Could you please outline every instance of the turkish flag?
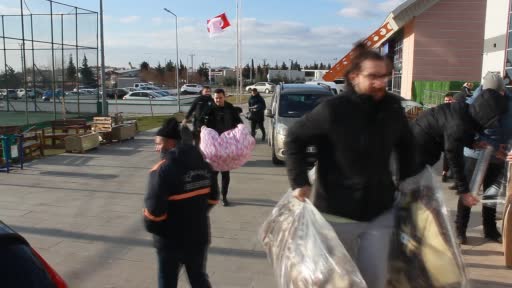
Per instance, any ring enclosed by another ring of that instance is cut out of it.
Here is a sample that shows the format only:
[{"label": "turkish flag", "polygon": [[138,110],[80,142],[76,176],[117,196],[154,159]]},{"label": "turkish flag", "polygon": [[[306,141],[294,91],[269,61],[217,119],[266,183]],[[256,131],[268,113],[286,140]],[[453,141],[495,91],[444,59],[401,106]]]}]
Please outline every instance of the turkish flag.
[{"label": "turkish flag", "polygon": [[219,15],[207,20],[207,29],[209,33],[210,37],[212,37],[223,32],[223,30],[230,26],[232,26],[231,25],[226,15],[226,13],[223,13]]}]

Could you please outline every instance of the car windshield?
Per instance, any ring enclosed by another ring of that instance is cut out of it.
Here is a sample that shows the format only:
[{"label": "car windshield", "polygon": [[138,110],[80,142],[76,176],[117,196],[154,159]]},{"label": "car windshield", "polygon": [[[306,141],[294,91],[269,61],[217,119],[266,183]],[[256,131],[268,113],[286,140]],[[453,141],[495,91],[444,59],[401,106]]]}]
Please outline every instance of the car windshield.
[{"label": "car windshield", "polygon": [[280,117],[294,118],[298,118],[302,117],[305,113],[309,112],[315,108],[319,103],[321,98],[332,96],[327,94],[281,94],[280,96],[279,109],[278,113]]},{"label": "car windshield", "polygon": [[169,92],[165,91],[157,91],[154,93],[157,93],[162,96],[168,96],[171,94]]}]

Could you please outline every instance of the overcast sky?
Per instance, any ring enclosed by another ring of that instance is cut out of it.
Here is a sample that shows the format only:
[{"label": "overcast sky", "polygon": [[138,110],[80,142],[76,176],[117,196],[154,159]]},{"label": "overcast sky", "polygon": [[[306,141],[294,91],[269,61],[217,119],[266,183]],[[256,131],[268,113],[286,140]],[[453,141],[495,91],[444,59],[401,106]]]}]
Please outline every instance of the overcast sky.
[{"label": "overcast sky", "polygon": [[[175,60],[175,24],[173,16],[163,11],[164,6],[179,16],[178,22],[179,48],[180,58],[186,66],[191,64],[189,54],[195,54],[194,63],[196,67],[202,62],[208,62],[213,66],[233,66],[236,62],[236,15],[235,0],[177,0],[173,1],[153,0],[104,0],[105,30],[105,52],[107,65],[127,67],[129,62],[136,66],[146,59],[152,66],[167,59]],[[314,62],[334,63],[346,53],[354,42],[365,37],[379,27],[389,12],[404,0],[316,0],[312,1],[298,0],[266,0],[250,1],[244,0],[242,4],[242,20],[243,62],[247,63],[253,58],[257,64],[265,59],[272,64],[285,61],[289,64],[289,59],[297,60],[302,64],[310,64]],[[226,13],[233,26],[228,28],[221,36],[209,39],[206,29],[206,20],[224,12]],[[95,41],[94,17],[84,16],[80,22],[80,40],[92,45]],[[16,0],[0,0],[0,14],[20,14],[20,3]],[[32,13],[49,13],[49,3],[44,0],[24,0]],[[99,0],[61,0],[65,3],[99,12]],[[49,31],[49,25],[43,24],[45,19],[41,19],[34,29],[36,35],[42,35]],[[74,38],[74,24],[65,24],[65,42]],[[69,13],[72,8],[55,5],[54,12]],[[7,23],[6,28],[16,35],[15,23]]]}]

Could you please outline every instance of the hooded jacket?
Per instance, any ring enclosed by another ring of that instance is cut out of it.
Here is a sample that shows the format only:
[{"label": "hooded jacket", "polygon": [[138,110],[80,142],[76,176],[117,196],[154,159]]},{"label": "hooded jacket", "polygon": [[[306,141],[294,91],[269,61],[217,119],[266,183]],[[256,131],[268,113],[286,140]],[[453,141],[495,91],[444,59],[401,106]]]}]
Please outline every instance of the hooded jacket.
[{"label": "hooded jacket", "polygon": [[192,247],[202,247],[210,243],[210,233],[208,212],[210,208],[218,202],[218,189],[211,186],[211,167],[204,159],[197,147],[189,144],[180,144],[179,146],[165,154],[165,159],[157,163],[150,171],[148,189],[145,198],[144,221],[146,230],[154,235],[155,246],[160,247],[169,245],[177,248]]},{"label": "hooded jacket", "polygon": [[507,103],[506,98],[494,90],[483,90],[481,95],[475,99],[472,105],[462,102],[458,102],[443,104],[425,111],[412,123],[412,129],[415,136],[417,147],[416,158],[420,169],[427,165],[433,166],[440,158],[442,152],[444,152],[454,175],[458,194],[469,193],[469,185],[464,173],[464,147],[472,147],[475,141],[476,133],[482,132],[485,129],[495,128],[498,124],[499,117],[507,111]]},{"label": "hooded jacket", "polygon": [[330,98],[324,101],[289,128],[286,140],[288,177],[293,189],[310,185],[307,173],[307,148],[312,145],[317,146],[317,174],[316,178],[314,204],[319,211],[326,213],[359,221],[370,221],[392,207],[396,189],[392,176],[390,165],[392,152],[395,151],[398,158],[401,179],[414,175],[414,146],[412,133],[399,97],[388,93],[377,103],[370,96],[360,95],[348,90],[339,96]]}]

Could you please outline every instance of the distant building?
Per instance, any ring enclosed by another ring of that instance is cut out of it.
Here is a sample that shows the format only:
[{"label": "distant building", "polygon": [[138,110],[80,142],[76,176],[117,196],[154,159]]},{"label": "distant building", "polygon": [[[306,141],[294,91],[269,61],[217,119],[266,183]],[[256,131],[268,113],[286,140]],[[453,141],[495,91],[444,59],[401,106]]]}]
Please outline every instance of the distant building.
[{"label": "distant building", "polygon": [[285,82],[304,82],[306,81],[305,76],[305,72],[303,71],[291,70],[269,70],[267,75],[268,81]]},{"label": "distant building", "polygon": [[314,70],[306,69],[302,71],[304,71],[304,75],[305,81],[321,80],[325,74],[328,70]]},{"label": "distant building", "polygon": [[509,19],[512,19],[512,0],[487,0],[484,43],[483,50],[483,59],[482,76],[486,74],[489,71],[496,71],[501,73],[504,77],[509,87],[512,86],[512,24]]}]

